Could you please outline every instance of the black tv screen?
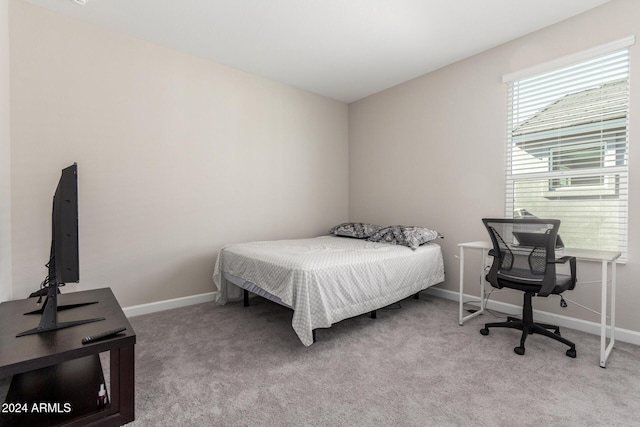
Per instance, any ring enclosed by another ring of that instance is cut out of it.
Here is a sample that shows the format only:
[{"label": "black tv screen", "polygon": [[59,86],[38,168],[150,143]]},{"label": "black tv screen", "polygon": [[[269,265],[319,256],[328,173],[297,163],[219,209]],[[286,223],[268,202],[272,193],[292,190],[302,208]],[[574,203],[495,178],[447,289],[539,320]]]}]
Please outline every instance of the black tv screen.
[{"label": "black tv screen", "polygon": [[15,335],[19,337],[47,332],[104,320],[104,317],[86,319],[63,322],[57,322],[57,311],[70,309],[98,303],[97,301],[85,302],[66,305],[57,305],[58,288],[66,283],[79,281],[78,230],[78,202],[77,179],[77,163],[74,164],[62,170],[62,174],[54,194],[52,214],[52,233],[51,252],[48,264],[48,275],[41,285],[41,290],[31,295],[31,297],[46,295],[46,299],[41,308],[24,314],[41,314],[41,318],[38,326]]},{"label": "black tv screen", "polygon": [[52,260],[55,267],[55,277],[56,283],[61,284],[79,281],[78,216],[77,164],[74,164],[62,170],[62,174],[55,192],[53,201],[52,220]]}]

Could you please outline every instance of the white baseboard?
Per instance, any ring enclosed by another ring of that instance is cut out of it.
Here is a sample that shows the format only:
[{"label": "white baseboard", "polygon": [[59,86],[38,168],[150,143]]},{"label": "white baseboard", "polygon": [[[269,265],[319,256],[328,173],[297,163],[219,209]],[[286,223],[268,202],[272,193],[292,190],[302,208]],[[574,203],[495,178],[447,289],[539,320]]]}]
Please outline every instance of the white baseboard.
[{"label": "white baseboard", "polygon": [[[214,301],[218,292],[207,293],[184,297],[127,307],[122,309],[127,317],[132,317],[200,303]],[[559,326],[573,329],[600,336],[600,324],[598,323],[542,311],[534,310],[537,319],[542,322],[555,324]],[[636,345],[640,345],[640,332],[616,327],[615,332],[616,340],[622,341]],[[521,306],[489,300],[486,308],[513,315],[521,315]],[[445,299],[459,301],[459,292],[434,287],[430,287],[425,292],[431,295]],[[478,296],[464,294],[466,300],[477,300]]]},{"label": "white baseboard", "polygon": [[186,306],[196,304],[207,302],[214,301],[218,292],[210,292],[207,293],[160,301],[123,308],[124,314],[128,317],[132,317]]},{"label": "white baseboard", "polygon": [[[565,327],[600,336],[600,323],[589,321],[537,310],[534,310],[535,316],[540,322],[554,324],[561,327]],[[512,315],[521,315],[522,311],[522,307],[511,304],[489,300],[487,304],[487,308],[493,310]],[[616,341],[621,341],[637,345],[640,345],[640,332],[616,327],[615,330],[615,337]],[[450,300],[459,301],[459,292],[433,287],[429,287],[425,292],[428,294]],[[465,300],[479,300],[479,295],[469,295],[465,294]]]}]

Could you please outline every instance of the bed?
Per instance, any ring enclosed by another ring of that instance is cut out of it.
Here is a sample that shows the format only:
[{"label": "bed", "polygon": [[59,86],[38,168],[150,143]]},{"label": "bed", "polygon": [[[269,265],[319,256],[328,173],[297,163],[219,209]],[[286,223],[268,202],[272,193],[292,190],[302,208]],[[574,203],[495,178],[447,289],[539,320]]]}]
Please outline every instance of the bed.
[{"label": "bed", "polygon": [[444,280],[444,268],[441,247],[436,243],[430,242],[413,249],[402,245],[374,242],[362,239],[330,235],[305,239],[254,242],[228,245],[219,252],[214,269],[213,280],[218,289],[216,304],[225,304],[228,300],[240,298],[244,289],[293,309],[292,327],[304,345],[309,347],[314,341],[314,329],[325,328],[344,319],[371,312],[402,300]]}]

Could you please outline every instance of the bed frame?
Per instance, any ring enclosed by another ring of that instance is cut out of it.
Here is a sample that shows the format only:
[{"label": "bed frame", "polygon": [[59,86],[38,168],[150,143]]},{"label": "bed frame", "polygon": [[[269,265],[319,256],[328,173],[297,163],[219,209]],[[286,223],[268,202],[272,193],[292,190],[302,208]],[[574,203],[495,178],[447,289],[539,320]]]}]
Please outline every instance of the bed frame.
[{"label": "bed frame", "polygon": [[[250,306],[249,301],[249,296],[250,292],[246,289],[243,288],[243,305],[244,307],[248,307]],[[369,313],[370,318],[372,319],[376,319],[377,317],[377,310],[374,310]],[[315,329],[313,330],[312,331],[313,341],[315,344],[316,340],[316,329]],[[415,299],[419,299],[420,293],[420,291],[413,295],[414,300]],[[287,308],[292,309],[291,307],[283,305],[283,306]]]}]

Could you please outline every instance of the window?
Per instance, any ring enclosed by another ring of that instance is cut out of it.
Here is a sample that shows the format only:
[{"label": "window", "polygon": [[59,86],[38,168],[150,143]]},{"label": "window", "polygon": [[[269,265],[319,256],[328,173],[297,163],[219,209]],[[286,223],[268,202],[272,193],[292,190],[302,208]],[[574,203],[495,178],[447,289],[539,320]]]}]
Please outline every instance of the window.
[{"label": "window", "polygon": [[508,109],[506,187],[506,217],[530,215],[561,219],[560,233],[566,247],[622,251],[622,260],[626,259],[627,240],[628,159],[629,61],[628,46],[635,42],[633,37],[530,71],[504,77],[504,81],[508,83]]}]

